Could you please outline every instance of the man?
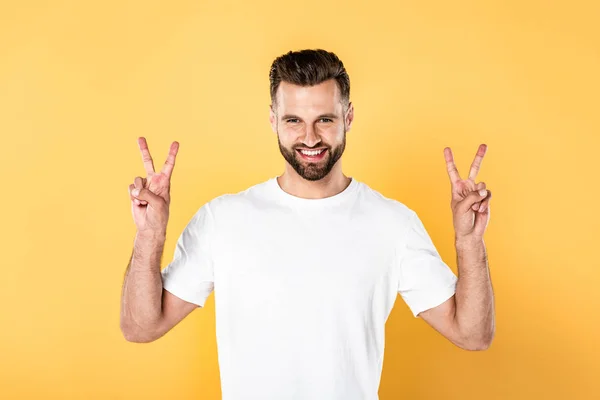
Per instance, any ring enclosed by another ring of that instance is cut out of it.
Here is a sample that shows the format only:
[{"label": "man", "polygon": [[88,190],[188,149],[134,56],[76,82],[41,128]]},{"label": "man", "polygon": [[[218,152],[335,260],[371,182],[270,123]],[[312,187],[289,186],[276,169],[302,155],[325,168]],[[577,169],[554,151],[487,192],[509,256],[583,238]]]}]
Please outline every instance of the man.
[{"label": "man", "polygon": [[238,193],[219,196],[200,207],[179,237],[172,262],[160,272],[160,261],[166,234],[169,206],[169,184],[179,144],[174,142],[162,171],[156,174],[145,138],[138,139],[148,177],[137,177],[129,189],[137,231],[134,248],[124,282],[121,313],[121,329],[127,341],[146,342],[158,339],[197,307],[202,307],[211,292],[215,292],[217,342],[223,399],[295,399],[328,400],[377,399],[384,354],[384,326],[399,292],[411,310],[456,345],[469,350],[484,350],[490,345],[494,331],[494,305],[483,237],[489,218],[490,193],[483,182],[474,183],[487,146],[481,144],[466,180],[460,179],[449,148],[444,149],[452,191],[451,205],[460,279],[441,259],[417,214],[399,201],[388,198],[342,172],[341,159],[353,117],[353,106],[349,99],[349,77],[337,55],[323,50],[305,50],[284,54],[273,62],[270,72],[271,100],[270,121],[285,162],[285,172]]}]

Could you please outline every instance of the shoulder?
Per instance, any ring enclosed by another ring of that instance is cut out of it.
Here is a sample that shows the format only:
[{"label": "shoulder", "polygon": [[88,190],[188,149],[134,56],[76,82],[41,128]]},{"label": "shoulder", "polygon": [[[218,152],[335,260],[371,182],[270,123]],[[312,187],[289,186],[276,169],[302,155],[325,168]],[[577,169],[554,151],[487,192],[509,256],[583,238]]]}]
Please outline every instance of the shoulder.
[{"label": "shoulder", "polygon": [[385,218],[397,224],[403,225],[407,225],[416,212],[402,202],[398,200],[384,195],[380,192],[374,189],[365,183],[359,181],[360,189],[361,202],[366,208],[380,217]]},{"label": "shoulder", "polygon": [[240,215],[237,213],[246,211],[250,208],[255,208],[267,203],[269,199],[269,181],[263,181],[247,188],[236,192],[231,192],[222,194],[213,198],[202,206],[202,208],[207,208],[209,213],[215,216],[225,216]]}]

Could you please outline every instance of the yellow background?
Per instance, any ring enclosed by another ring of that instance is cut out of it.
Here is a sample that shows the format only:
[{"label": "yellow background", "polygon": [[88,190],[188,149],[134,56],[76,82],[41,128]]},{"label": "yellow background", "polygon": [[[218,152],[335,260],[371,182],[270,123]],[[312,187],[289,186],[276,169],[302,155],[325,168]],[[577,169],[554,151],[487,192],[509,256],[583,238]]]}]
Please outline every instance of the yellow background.
[{"label": "yellow background", "polygon": [[493,193],[491,219],[485,236],[497,306],[496,338],[488,352],[467,352],[452,345],[420,319],[414,319],[399,296],[389,320],[380,399],[598,399],[600,309],[599,280],[600,219],[598,212],[600,53],[599,3],[578,1],[330,2],[320,0],[295,2],[111,1],[3,2],[0,8],[0,115],[2,183],[0,358],[0,399],[220,399],[214,316],[214,296],[159,341],[144,345],[126,342],[118,328],[122,278],[131,252],[135,230],[127,189],[137,175],[145,175],[136,137],[146,136],[157,168],[161,168],[172,140],[181,142],[172,182],[172,208],[162,268],[171,260],[178,235],[201,204],[223,193],[234,193],[281,173],[284,162],[268,122],[268,71],[273,58],[290,50],[325,48],[339,55],[350,73],[355,119],[343,160],[345,172],[417,211],[445,261],[456,271],[448,180],[442,148],[451,146],[460,172],[465,176],[479,144],[489,144],[479,177]]}]

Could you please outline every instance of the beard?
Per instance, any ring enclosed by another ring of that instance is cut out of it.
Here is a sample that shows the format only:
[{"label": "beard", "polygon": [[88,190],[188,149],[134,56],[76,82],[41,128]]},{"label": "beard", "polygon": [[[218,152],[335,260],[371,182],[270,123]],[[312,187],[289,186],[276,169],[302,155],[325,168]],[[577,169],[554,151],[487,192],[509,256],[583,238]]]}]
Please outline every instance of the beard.
[{"label": "beard", "polygon": [[289,149],[283,146],[278,137],[279,150],[285,159],[300,176],[306,180],[313,181],[317,181],[327,176],[337,162],[341,157],[345,149],[346,141],[346,136],[345,132],[342,143],[332,149],[330,146],[324,145],[327,149],[326,152],[325,159],[315,162],[309,162],[301,159],[301,157],[295,147]]}]

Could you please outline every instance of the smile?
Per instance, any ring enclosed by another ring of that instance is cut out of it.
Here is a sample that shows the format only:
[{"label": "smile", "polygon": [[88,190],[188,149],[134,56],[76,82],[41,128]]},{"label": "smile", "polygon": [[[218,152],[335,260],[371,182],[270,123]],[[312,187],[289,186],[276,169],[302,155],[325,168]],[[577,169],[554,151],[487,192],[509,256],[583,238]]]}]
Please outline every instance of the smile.
[{"label": "smile", "polygon": [[301,155],[303,159],[309,160],[312,161],[317,161],[323,158],[326,153],[327,149],[310,150],[306,150],[302,149],[301,150],[297,150]]}]

